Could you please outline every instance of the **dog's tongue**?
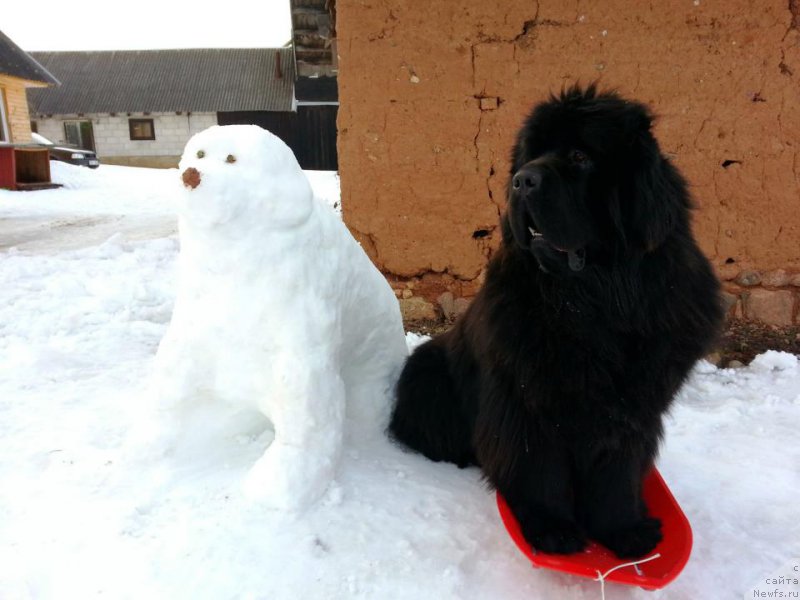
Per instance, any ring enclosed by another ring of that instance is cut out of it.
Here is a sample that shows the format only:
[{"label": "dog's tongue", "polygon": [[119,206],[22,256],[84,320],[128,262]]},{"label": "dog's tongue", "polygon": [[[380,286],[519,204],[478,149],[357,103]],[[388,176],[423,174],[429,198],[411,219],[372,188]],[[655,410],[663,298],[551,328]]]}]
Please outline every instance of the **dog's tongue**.
[{"label": "dog's tongue", "polygon": [[576,272],[580,271],[584,268],[585,264],[585,250],[581,248],[582,249],[568,251],[568,263],[571,270]]}]

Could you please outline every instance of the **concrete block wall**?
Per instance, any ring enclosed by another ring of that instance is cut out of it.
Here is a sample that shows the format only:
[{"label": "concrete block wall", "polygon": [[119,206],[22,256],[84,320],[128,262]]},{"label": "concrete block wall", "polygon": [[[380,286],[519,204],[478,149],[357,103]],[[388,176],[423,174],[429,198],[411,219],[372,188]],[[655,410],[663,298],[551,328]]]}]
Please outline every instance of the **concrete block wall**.
[{"label": "concrete block wall", "polygon": [[[64,121],[88,120],[92,122],[97,154],[101,161],[112,164],[128,164],[140,166],[154,166],[167,167],[176,165],[186,143],[191,136],[217,123],[216,113],[195,113],[178,115],[174,113],[133,113],[123,115],[91,114],[80,117],[73,115],[60,115],[37,119],[39,133],[57,143],[66,143]],[[129,119],[150,119],[154,120],[155,140],[130,140]]]},{"label": "concrete block wall", "polygon": [[56,143],[65,143],[65,135],[62,121],[51,118],[36,120],[37,130],[39,134]]}]

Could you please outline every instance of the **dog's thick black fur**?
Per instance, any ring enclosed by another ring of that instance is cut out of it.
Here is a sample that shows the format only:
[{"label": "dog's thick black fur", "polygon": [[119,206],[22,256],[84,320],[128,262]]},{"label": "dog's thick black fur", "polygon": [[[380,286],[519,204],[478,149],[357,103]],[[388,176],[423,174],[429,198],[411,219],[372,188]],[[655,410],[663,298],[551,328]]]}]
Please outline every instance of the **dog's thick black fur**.
[{"label": "dog's thick black fur", "polygon": [[690,231],[690,201],[685,181],[661,151],[651,132],[651,115],[643,105],[588,87],[574,87],[535,107],[519,133],[513,153],[508,190],[508,212],[501,218],[502,244],[490,261],[485,284],[464,316],[449,331],[420,346],[407,361],[400,379],[389,433],[396,439],[433,460],[480,466],[489,482],[503,494],[532,546],[546,552],[571,553],[584,548],[587,537],[599,541],[621,557],[638,557],[652,550],[661,538],[660,522],[648,516],[641,495],[643,476],[653,464],[662,432],[662,417],[690,370],[713,342],[722,318],[718,281]]}]

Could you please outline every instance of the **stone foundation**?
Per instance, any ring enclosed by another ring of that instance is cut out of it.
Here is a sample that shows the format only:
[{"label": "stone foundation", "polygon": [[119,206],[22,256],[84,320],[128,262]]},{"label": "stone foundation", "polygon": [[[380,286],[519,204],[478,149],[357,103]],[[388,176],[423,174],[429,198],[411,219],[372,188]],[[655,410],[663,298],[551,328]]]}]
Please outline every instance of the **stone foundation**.
[{"label": "stone foundation", "polygon": [[755,270],[746,270],[733,274],[731,269],[720,274],[723,281],[724,296],[727,304],[729,318],[746,319],[781,326],[800,324],[800,274],[794,274],[781,269],[762,273]]},{"label": "stone foundation", "polygon": [[461,280],[445,274],[428,273],[422,276],[406,278],[388,275],[387,278],[400,302],[400,306],[404,321],[408,322],[439,320],[451,320],[463,313],[477,292],[483,281],[484,271],[475,280]]},{"label": "stone foundation", "polygon": [[[743,319],[781,326],[800,325],[800,273],[792,273],[782,269],[764,272],[749,269],[741,271],[729,268],[717,273],[723,283],[723,297],[728,319]],[[405,278],[387,276],[399,300],[404,320],[409,323],[434,320],[451,320],[463,313],[477,292],[483,280],[484,271],[474,280],[467,281],[455,279],[451,276],[429,273],[419,277]]]},{"label": "stone foundation", "polygon": [[180,155],[174,156],[103,156],[99,157],[102,164],[137,167],[154,168],[177,168],[180,160]]}]

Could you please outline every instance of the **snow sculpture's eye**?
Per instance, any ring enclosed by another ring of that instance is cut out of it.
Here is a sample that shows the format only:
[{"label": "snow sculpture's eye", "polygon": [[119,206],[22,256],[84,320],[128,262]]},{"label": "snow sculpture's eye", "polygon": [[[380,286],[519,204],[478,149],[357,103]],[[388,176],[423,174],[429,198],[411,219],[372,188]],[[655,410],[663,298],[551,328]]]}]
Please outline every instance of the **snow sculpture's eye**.
[{"label": "snow sculpture's eye", "polygon": [[235,163],[236,161],[236,157],[233,155],[231,155],[229,154],[226,159],[226,162],[229,163]]},{"label": "snow sculpture's eye", "polygon": [[200,159],[204,158],[205,154],[206,153],[202,150],[199,150],[197,153],[197,158],[201,158]]}]

